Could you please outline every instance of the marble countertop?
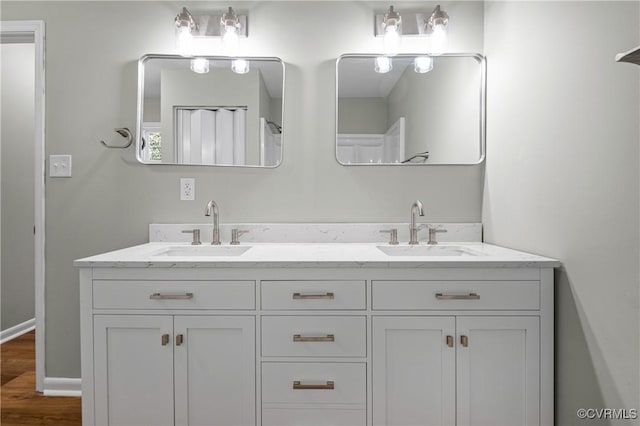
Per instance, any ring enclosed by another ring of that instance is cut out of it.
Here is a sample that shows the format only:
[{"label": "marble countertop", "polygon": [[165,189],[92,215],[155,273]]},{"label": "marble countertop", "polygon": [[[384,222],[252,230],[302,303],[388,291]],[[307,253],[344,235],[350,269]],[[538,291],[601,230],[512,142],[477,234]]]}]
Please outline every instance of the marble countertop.
[{"label": "marble countertop", "polygon": [[[237,248],[250,247],[241,255],[208,255],[189,251],[194,250],[206,251],[211,246],[205,242],[200,246],[192,246],[187,243],[153,242],[80,259],[74,261],[75,267],[118,268],[258,268],[272,267],[311,268],[389,268],[478,267],[504,268],[511,267],[559,267],[561,262],[553,259],[483,243],[459,243],[449,242],[431,246],[424,244],[409,247],[406,243],[397,246],[390,246],[384,243],[247,243],[237,246],[222,245],[222,250],[233,250]],[[413,250],[438,251],[427,255],[387,255],[379,248],[391,247],[391,250]]]}]

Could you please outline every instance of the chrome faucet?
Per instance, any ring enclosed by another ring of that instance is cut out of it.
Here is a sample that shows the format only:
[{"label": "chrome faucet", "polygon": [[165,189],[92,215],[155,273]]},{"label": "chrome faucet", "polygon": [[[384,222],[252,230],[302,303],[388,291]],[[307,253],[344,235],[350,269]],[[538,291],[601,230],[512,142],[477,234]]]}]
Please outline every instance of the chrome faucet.
[{"label": "chrome faucet", "polygon": [[211,216],[213,213],[213,238],[211,244],[214,245],[221,245],[220,239],[219,218],[219,210],[217,205],[214,200],[210,200],[207,205],[205,209],[205,216]]},{"label": "chrome faucet", "polygon": [[410,234],[410,238],[409,245],[415,245],[419,244],[417,233],[418,233],[418,228],[416,224],[416,213],[420,215],[420,216],[424,216],[423,206],[420,200],[416,200],[411,207],[411,219],[409,228]]}]

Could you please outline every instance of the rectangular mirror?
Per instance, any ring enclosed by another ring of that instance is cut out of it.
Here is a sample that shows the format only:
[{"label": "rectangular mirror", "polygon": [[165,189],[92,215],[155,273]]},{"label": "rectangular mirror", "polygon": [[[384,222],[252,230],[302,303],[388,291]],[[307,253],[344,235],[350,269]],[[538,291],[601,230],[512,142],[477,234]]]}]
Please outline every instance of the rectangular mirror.
[{"label": "rectangular mirror", "polygon": [[284,64],[279,58],[238,58],[210,56],[193,58],[174,55],[145,55],[139,60],[138,81],[138,106],[136,151],[138,161],[147,164],[200,165],[266,167],[277,167],[282,160]]},{"label": "rectangular mirror", "polygon": [[477,164],[483,161],[485,156],[485,81],[486,67],[484,57],[478,54],[445,54],[436,56],[399,54],[392,57],[367,54],[349,54],[340,56],[336,65],[336,157],[338,162],[344,165],[412,165]]}]

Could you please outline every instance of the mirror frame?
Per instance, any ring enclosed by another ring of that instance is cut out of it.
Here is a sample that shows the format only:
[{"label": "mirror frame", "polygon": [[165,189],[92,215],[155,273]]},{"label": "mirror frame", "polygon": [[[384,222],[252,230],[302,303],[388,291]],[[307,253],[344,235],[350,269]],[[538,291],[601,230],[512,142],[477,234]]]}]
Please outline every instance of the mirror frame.
[{"label": "mirror frame", "polygon": [[351,58],[374,58],[380,56],[389,56],[381,53],[349,53],[340,55],[336,61],[335,74],[335,158],[338,163],[343,166],[390,166],[394,167],[403,166],[475,166],[483,163],[486,158],[486,57],[478,53],[445,53],[437,55],[431,55],[428,53],[406,53],[393,55],[393,57],[398,57],[402,58],[420,56],[443,57],[467,57],[475,59],[480,66],[480,93],[479,133],[480,156],[477,162],[473,163],[436,163],[432,164],[426,163],[359,163],[347,164],[340,161],[338,157],[338,125],[339,83],[339,65],[341,60]]},{"label": "mirror frame", "polygon": [[144,85],[145,81],[144,76],[145,66],[145,62],[151,59],[181,59],[190,60],[196,58],[205,58],[209,60],[227,60],[244,59],[248,61],[260,61],[264,62],[268,61],[279,62],[282,67],[282,106],[281,111],[282,117],[280,125],[284,130],[285,113],[286,73],[286,68],[285,63],[280,57],[238,57],[207,55],[202,55],[186,56],[170,54],[144,54],[138,61],[137,113],[136,132],[136,159],[140,164],[151,165],[209,167],[230,167],[243,168],[274,169],[280,166],[284,159],[284,131],[281,134],[281,147],[280,160],[277,164],[272,166],[252,165],[212,164],[194,164],[164,163],[146,162],[141,158],[140,151],[142,140],[142,129],[143,123]]}]

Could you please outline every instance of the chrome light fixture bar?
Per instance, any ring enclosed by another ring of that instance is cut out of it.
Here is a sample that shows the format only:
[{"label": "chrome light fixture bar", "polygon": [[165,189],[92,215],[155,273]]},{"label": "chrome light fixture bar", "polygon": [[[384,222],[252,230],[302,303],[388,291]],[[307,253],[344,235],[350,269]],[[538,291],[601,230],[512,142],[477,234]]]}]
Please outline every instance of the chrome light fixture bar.
[{"label": "chrome light fixture bar", "polygon": [[176,26],[186,26],[189,22],[191,29],[192,37],[220,37],[224,35],[224,31],[226,27],[233,26],[236,30],[237,35],[245,38],[248,34],[248,15],[238,14],[230,7],[225,12],[215,15],[208,15],[204,14],[200,15],[190,13],[185,6],[182,10],[175,18]]},{"label": "chrome light fixture bar", "polygon": [[431,53],[438,54],[444,52],[446,43],[447,31],[449,20],[449,16],[438,4],[431,13],[413,12],[415,13],[402,12],[402,19],[399,14],[392,5],[385,14],[376,14],[375,19],[374,32],[376,37],[384,37],[385,45],[385,54],[390,55],[396,54],[398,52],[389,52],[387,45],[387,38],[394,37],[398,38],[397,45],[399,47],[399,40],[401,36],[420,36],[429,37],[431,44]]},{"label": "chrome light fixture bar", "polygon": [[[234,57],[238,55],[240,37],[246,37],[248,33],[247,16],[237,14],[232,7],[228,7],[227,11],[219,15],[192,15],[187,8],[183,7],[181,12],[175,18],[177,52],[183,56],[192,56],[194,38],[221,37],[223,54],[227,56]],[[194,58],[191,63],[191,70],[197,73],[206,73],[210,70],[208,60],[201,58]],[[232,62],[232,71],[241,75],[249,72],[249,61],[239,58]]]},{"label": "chrome light fixture bar", "polygon": [[181,12],[175,17],[176,38],[179,54],[186,56],[190,56],[194,38],[210,37],[235,38],[248,36],[248,19],[247,15],[237,14],[230,6],[226,12],[217,15],[193,14],[184,6]]}]

